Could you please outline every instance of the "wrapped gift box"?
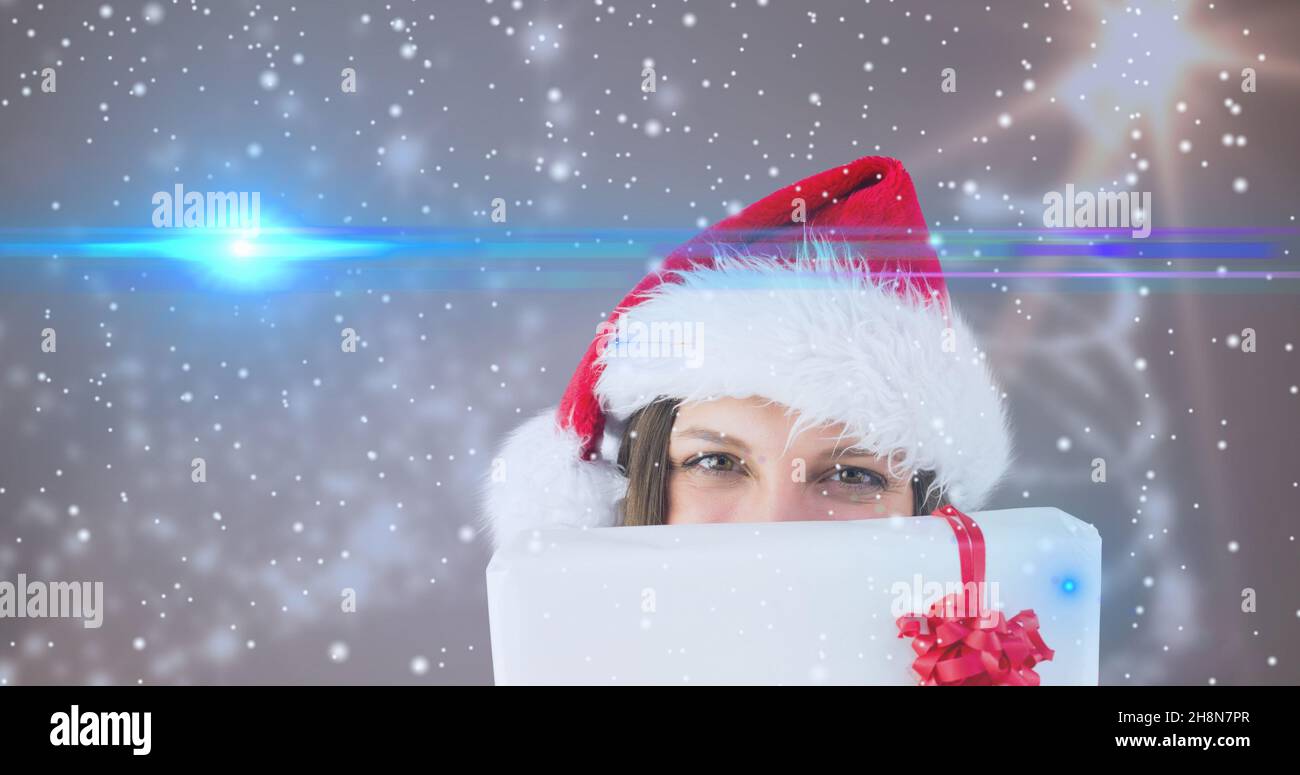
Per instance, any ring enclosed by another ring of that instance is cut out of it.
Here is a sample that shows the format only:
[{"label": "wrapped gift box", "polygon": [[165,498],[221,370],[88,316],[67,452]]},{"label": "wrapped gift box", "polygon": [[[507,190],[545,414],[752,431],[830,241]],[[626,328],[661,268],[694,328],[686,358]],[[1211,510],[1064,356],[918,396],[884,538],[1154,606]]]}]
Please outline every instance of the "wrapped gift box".
[{"label": "wrapped gift box", "polygon": [[[962,587],[958,542],[948,522],[933,516],[873,520],[683,525],[585,529],[551,528],[520,535],[500,547],[486,568],[492,653],[497,684],[917,684],[912,638],[899,638],[898,616],[915,613]],[[1055,654],[1034,667],[1045,686],[1097,684],[1101,574],[1101,539],[1094,527],[1052,507],[971,513],[982,530],[987,557],[985,603],[1011,617],[1025,608],[1036,612],[1041,637]]]}]

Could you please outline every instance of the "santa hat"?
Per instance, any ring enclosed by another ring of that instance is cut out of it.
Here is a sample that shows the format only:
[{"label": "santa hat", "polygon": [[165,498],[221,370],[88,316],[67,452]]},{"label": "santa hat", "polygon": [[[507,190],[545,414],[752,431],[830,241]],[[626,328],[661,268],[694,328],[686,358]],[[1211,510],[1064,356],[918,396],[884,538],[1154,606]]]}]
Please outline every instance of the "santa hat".
[{"label": "santa hat", "polygon": [[867,156],[787,186],[713,226],[671,254],[621,301],[589,346],[557,407],[548,409],[510,433],[501,448],[484,491],[484,520],[496,546],[518,532],[554,525],[586,527],[615,525],[628,480],[615,462],[618,440],[606,431],[607,418],[620,421],[660,397],[689,401],[721,397],[769,399],[799,413],[798,428],[844,423],[846,436],[907,471],[933,471],[950,502],[967,511],[979,509],[1010,463],[1011,443],[1001,393],[991,378],[983,353],[950,301],[910,177],[898,160]]}]

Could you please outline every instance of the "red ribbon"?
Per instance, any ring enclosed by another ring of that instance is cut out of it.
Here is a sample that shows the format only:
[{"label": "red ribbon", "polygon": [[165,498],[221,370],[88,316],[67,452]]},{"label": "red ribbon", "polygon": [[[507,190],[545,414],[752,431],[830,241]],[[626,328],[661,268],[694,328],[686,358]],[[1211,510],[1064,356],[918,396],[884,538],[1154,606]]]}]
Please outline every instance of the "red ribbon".
[{"label": "red ribbon", "polygon": [[912,666],[922,685],[1003,685],[1038,686],[1041,678],[1032,668],[1039,662],[1051,660],[1055,653],[1045,643],[1038,631],[1039,623],[1034,610],[1023,610],[1008,621],[999,610],[981,610],[981,598],[985,583],[985,550],[982,532],[975,521],[952,506],[945,506],[932,515],[947,519],[957,539],[962,579],[961,594],[950,594],[932,604],[925,615],[906,615],[898,618],[899,636],[913,638],[913,649],[918,655]]}]

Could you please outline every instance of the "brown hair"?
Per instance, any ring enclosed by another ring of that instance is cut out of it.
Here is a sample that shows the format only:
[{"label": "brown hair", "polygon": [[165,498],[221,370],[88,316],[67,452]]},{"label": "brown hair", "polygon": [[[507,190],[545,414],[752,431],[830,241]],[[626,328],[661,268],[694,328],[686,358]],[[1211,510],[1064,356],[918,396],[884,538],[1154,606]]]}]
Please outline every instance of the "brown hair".
[{"label": "brown hair", "polygon": [[[632,413],[623,431],[617,461],[629,481],[626,495],[619,507],[620,524],[624,526],[666,524],[668,508],[669,441],[680,400],[662,397]],[[935,471],[917,471],[912,476],[914,515],[927,515],[947,504],[946,493],[935,485]]]}]

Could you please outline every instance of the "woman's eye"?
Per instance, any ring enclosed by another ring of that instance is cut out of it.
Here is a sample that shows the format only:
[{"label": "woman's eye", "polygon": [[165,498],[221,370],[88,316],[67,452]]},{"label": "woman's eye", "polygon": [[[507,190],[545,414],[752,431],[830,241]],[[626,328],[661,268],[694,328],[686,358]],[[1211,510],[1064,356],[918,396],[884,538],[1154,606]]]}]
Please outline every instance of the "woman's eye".
[{"label": "woman's eye", "polygon": [[726,474],[738,471],[742,463],[730,455],[719,453],[704,453],[692,457],[682,463],[681,468],[711,474]]},{"label": "woman's eye", "polygon": [[837,465],[835,471],[827,479],[853,488],[869,488],[884,489],[887,483],[883,477],[875,472],[864,468]]}]

